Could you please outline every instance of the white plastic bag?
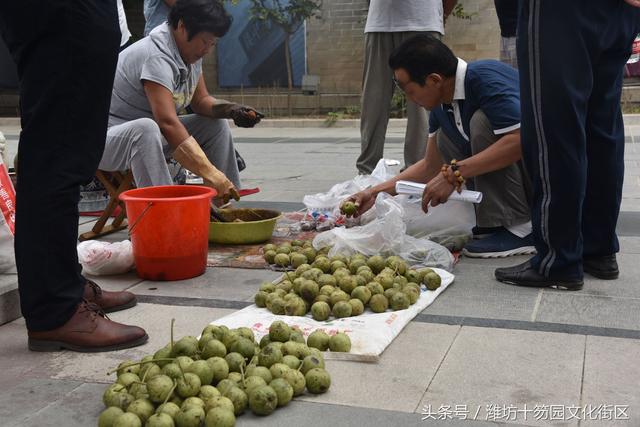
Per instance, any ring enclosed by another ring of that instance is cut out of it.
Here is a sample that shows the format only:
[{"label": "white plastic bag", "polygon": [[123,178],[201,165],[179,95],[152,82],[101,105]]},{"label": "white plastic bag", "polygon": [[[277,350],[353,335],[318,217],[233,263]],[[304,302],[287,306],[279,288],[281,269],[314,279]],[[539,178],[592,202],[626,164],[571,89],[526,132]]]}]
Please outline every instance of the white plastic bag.
[{"label": "white plastic bag", "polygon": [[476,223],[474,204],[460,201],[450,200],[443,204],[430,208],[426,214],[422,211],[421,198],[401,195],[395,197],[404,209],[404,219],[407,234],[419,238],[426,238],[441,244],[451,251],[460,251],[472,235],[472,229]]},{"label": "white plastic bag", "polygon": [[376,218],[365,225],[354,227],[349,229],[341,228],[336,228],[317,235],[313,242],[315,248],[331,246],[329,257],[340,253],[348,255],[358,252],[368,255],[374,255],[379,254],[385,256],[394,254],[403,257],[410,265],[430,267],[436,267],[451,271],[453,267],[454,259],[449,250],[442,246],[427,239],[419,239],[406,234],[407,229],[404,221],[405,211],[401,204],[393,197],[385,193],[379,193],[376,199],[375,206]]},{"label": "white plastic bag", "polygon": [[134,259],[131,242],[128,240],[113,243],[91,240],[80,243],[77,248],[79,261],[83,268],[83,272],[93,275],[110,275],[126,273],[132,269],[134,265]]},{"label": "white plastic bag", "polygon": [[339,206],[342,201],[353,194],[383,182],[391,178],[396,175],[390,167],[400,164],[396,160],[380,159],[371,175],[359,175],[352,179],[335,185],[327,192],[304,196],[303,201],[307,209],[310,216],[324,215],[328,217],[336,218],[338,215]]}]

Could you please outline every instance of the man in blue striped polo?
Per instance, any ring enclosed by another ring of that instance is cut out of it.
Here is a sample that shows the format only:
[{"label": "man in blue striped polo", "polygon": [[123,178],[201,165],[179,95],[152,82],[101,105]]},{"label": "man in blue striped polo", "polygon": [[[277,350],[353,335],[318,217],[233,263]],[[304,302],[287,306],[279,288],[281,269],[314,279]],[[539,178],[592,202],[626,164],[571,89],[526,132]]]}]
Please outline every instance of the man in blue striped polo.
[{"label": "man in blue striped polo", "polygon": [[376,195],[381,192],[395,194],[395,182],[401,179],[427,183],[423,198],[423,211],[446,202],[453,191],[459,190],[463,183],[484,194],[482,202],[476,206],[476,231],[484,230],[485,237],[468,243],[463,251],[466,256],[480,258],[492,258],[534,253],[535,249],[531,237],[528,179],[521,165],[520,129],[520,106],[517,69],[498,61],[485,60],[468,63],[454,55],[448,47],[432,35],[416,35],[406,41],[394,51],[389,60],[397,84],[413,102],[431,111],[425,157],[389,181],[351,196],[358,205],[358,215],[372,207]]}]

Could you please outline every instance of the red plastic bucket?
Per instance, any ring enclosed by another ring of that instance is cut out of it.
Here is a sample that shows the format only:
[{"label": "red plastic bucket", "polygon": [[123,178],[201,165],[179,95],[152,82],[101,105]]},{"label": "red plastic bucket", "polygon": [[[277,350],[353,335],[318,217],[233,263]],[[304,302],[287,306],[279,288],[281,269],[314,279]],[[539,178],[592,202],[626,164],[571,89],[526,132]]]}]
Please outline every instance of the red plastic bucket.
[{"label": "red plastic bucket", "polygon": [[205,186],[189,186],[162,186],[141,188],[125,191],[120,195],[120,199],[125,202],[137,273],[141,278],[157,281],[181,280],[199,276],[205,272],[208,248],[208,233],[210,218],[210,199],[216,195],[216,191]]}]

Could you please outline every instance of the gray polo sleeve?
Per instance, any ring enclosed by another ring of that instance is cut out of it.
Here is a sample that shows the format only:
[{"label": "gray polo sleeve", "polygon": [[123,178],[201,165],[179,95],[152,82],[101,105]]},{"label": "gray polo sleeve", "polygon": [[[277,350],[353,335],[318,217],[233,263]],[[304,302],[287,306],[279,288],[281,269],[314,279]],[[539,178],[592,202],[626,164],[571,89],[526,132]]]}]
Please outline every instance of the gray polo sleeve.
[{"label": "gray polo sleeve", "polygon": [[146,80],[154,82],[167,88],[173,94],[175,90],[175,72],[174,67],[164,56],[151,56],[146,59],[141,69],[140,78],[141,81]]}]

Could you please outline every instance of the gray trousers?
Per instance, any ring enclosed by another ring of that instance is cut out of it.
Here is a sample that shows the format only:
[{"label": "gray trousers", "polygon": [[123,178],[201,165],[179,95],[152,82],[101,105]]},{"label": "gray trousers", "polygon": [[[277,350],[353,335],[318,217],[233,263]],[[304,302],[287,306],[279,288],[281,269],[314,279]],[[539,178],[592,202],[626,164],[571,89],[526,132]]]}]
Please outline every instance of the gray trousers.
[{"label": "gray trousers", "polygon": [[[512,226],[525,223],[530,220],[530,214],[531,186],[521,161],[501,169],[469,179],[467,185],[483,193],[483,199],[481,203],[475,205],[477,226],[482,227]],[[470,124],[470,143],[472,156],[484,150],[500,139],[500,135],[495,135],[488,119],[482,111],[478,110],[472,117]],[[438,130],[436,138],[438,150],[444,162],[449,163],[453,158],[460,160],[469,157],[465,153],[464,148],[447,137],[442,130]]]},{"label": "gray trousers", "polygon": [[[408,38],[417,34],[430,34],[440,38],[440,32],[375,32],[365,34],[365,53],[363,83],[361,102],[361,152],[356,165],[360,173],[369,174],[375,167],[379,159],[383,158],[385,138],[389,117],[391,100],[394,92],[393,73],[388,63],[392,51]],[[404,158],[405,166],[410,166],[424,157],[428,132],[428,114],[426,110],[407,99],[407,124],[404,148]]]},{"label": "gray trousers", "polygon": [[[165,161],[170,158],[172,151],[155,121],[147,117],[122,123],[111,122],[108,129],[104,153],[99,165],[99,169],[107,171],[116,171],[131,170],[137,187],[143,187],[174,184]],[[235,186],[240,188],[240,181],[231,132],[227,121],[223,119],[213,119],[195,114],[178,117],[187,130],[196,140],[202,148],[207,157],[215,167],[222,171]]]}]

